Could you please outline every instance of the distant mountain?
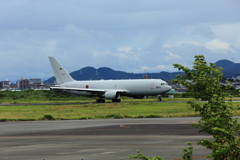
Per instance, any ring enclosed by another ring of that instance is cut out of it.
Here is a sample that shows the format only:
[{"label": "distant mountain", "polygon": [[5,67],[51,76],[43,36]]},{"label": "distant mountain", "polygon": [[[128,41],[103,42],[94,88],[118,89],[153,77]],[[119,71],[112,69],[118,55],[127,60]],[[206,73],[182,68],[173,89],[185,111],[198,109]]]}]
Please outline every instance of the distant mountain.
[{"label": "distant mountain", "polygon": [[225,78],[230,78],[238,76],[240,76],[240,63],[235,63],[231,61],[224,59],[225,60],[220,60],[215,63],[218,66],[223,68],[223,73]]},{"label": "distant mountain", "polygon": [[[183,74],[183,72],[175,72],[171,73],[162,71],[163,72],[155,73],[147,73],[149,74],[143,73],[130,73],[122,71],[117,71],[107,67],[102,67],[98,69],[91,67],[85,67],[81,69],[70,73],[71,76],[76,80],[98,80],[102,79],[107,80],[112,79],[116,80],[117,79],[143,79],[144,75],[148,75],[149,78],[160,79],[166,80],[175,79],[176,75],[181,74]],[[224,68],[223,73],[225,78],[231,78],[232,76],[237,77],[235,76],[240,76],[240,63],[235,63],[228,60],[220,60],[215,63],[215,64],[220,67]],[[55,80],[55,77],[52,77],[45,81],[43,82],[46,84],[53,84]]]},{"label": "distant mountain", "polygon": [[[174,79],[176,75],[181,74],[183,74],[183,72],[175,72],[171,73],[162,71],[163,72],[155,73],[147,73],[149,74],[143,73],[130,73],[122,71],[117,71],[107,67],[102,67],[98,69],[96,69],[92,67],[85,67],[81,69],[70,73],[71,76],[76,80],[98,80],[102,79],[106,80],[113,79],[113,80],[120,79],[143,79],[144,75],[148,75],[149,78],[160,79],[166,80],[169,79]],[[43,82],[46,84],[50,84],[54,83],[55,79],[55,77],[52,77],[47,80]]]}]

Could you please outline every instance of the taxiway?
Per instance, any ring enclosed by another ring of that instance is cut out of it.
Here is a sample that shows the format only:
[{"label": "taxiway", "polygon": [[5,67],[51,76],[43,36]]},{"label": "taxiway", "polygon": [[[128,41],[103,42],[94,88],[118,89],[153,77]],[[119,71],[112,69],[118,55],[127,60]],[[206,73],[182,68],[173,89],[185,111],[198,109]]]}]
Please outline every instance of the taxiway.
[{"label": "taxiway", "polygon": [[8,160],[41,160],[44,158],[48,160],[120,160],[122,159],[127,160],[130,154],[136,154],[136,150],[140,150],[145,155],[149,156],[158,155],[165,159],[181,159],[183,152],[183,148],[187,147],[187,142],[191,142],[194,148],[194,156],[197,160],[206,159],[206,157],[202,157],[210,153],[210,151],[201,146],[197,146],[196,143],[203,138],[212,138],[204,133],[198,133],[198,129],[190,127],[190,123],[195,123],[200,119],[195,117],[193,118],[158,118],[136,119],[114,119],[92,120],[78,120],[56,121],[39,121],[17,122],[0,122],[0,160],[3,159],[8,158]]}]

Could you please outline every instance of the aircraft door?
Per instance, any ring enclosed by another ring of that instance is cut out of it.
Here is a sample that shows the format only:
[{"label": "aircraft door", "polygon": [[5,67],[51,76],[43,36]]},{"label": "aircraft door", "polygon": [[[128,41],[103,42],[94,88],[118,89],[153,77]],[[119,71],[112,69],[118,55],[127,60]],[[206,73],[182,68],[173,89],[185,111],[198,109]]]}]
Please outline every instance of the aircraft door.
[{"label": "aircraft door", "polygon": [[155,87],[155,86],[154,82],[151,82],[150,87],[152,89],[156,88]]}]

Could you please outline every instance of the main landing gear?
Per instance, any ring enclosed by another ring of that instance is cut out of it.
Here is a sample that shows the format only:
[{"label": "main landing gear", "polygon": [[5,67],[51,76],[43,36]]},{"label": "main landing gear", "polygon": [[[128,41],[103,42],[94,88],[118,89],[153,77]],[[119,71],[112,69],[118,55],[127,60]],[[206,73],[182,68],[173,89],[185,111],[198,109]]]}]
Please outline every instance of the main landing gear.
[{"label": "main landing gear", "polygon": [[112,102],[121,102],[121,99],[112,99]]},{"label": "main landing gear", "polygon": [[105,99],[96,99],[96,103],[104,103],[105,101]]},{"label": "main landing gear", "polygon": [[[105,103],[105,99],[104,99],[98,98],[100,99],[96,99],[96,103]],[[121,102],[121,99],[112,99],[112,102]]]}]

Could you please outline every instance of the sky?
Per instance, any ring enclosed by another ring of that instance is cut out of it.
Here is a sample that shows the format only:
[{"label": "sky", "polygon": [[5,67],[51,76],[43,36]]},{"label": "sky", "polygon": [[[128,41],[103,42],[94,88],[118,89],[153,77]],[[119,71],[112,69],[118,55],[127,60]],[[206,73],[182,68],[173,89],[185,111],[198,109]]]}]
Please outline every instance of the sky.
[{"label": "sky", "polygon": [[134,73],[155,73],[163,71],[172,72],[178,71],[171,64],[178,63],[190,68],[192,67],[195,55],[204,55],[207,62],[216,62],[222,59],[227,59],[236,63],[240,63],[240,0],[201,0],[197,1],[189,0],[100,0],[13,0],[0,0],[0,62],[1,68],[0,77],[0,81],[8,80],[15,82],[23,78],[39,78],[46,80],[54,75],[47,56],[54,56],[63,66],[67,71],[72,72],[80,69],[84,67],[91,66],[95,68],[108,67],[116,70]]}]

